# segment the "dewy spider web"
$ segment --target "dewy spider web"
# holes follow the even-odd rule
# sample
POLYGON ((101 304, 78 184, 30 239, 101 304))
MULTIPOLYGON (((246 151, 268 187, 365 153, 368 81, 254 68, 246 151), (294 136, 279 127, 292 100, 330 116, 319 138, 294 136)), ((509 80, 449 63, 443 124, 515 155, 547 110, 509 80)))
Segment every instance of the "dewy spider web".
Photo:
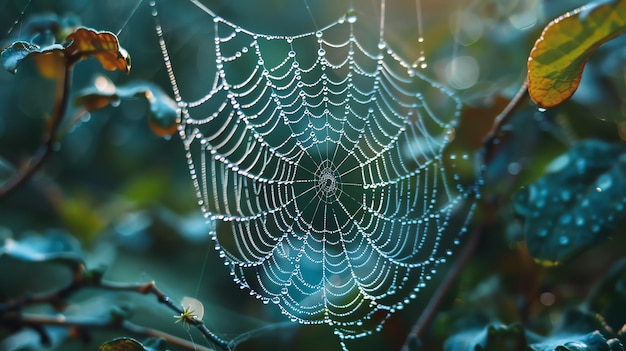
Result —
POLYGON ((473 167, 471 155, 445 153, 460 114, 461 103, 453 93, 424 76, 390 49, 383 36, 385 3, 381 1, 380 36, 360 35, 355 31, 356 11, 350 10, 335 22, 314 32, 289 36, 254 33, 225 20, 197 1, 191 1, 214 22, 214 41, 216 73, 210 91, 197 101, 185 101, 180 95, 160 24, 156 26, 173 90, 180 107, 179 133, 186 149, 190 171, 202 211, 209 220, 218 222, 213 236, 216 249, 230 267, 234 281, 263 302, 277 305, 283 313, 301 324, 330 324, 342 340, 360 337, 380 329, 387 318, 415 298, 458 245, 474 207, 477 194, 474 176, 463 176, 460 170, 473 167))

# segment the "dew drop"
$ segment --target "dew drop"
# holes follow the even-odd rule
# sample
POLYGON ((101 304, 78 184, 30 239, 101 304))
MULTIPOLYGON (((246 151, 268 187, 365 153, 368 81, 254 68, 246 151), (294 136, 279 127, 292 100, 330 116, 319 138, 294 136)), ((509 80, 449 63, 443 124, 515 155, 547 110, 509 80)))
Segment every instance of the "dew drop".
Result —
POLYGON ((612 185, 612 179, 609 174, 604 174, 598 178, 597 183, 598 188, 605 190, 609 189, 612 185))
POLYGON ((320 56, 324 56, 326 53, 325 49, 320 48, 318 51, 318 55, 320 56))
POLYGON ((517 175, 520 173, 521 169, 521 165, 517 162, 511 162, 507 167, 507 171, 512 175, 517 175))
POLYGON ((353 9, 349 9, 346 14, 345 16, 348 23, 355 23, 357 20, 357 12, 353 9))
POLYGON ((568 244, 569 244, 569 238, 566 236, 561 236, 559 239, 559 244, 564 246, 568 244))
POLYGON ((576 225, 579 226, 583 226, 585 223, 585 219, 583 217, 579 216, 577 216, 575 220, 576 225))

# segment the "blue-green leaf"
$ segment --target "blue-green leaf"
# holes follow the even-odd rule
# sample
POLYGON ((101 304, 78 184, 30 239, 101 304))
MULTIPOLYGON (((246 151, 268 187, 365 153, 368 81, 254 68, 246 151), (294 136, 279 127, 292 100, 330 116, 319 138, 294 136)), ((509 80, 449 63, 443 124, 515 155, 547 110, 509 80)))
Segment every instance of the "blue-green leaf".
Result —
POLYGON ((530 253, 538 262, 548 265, 557 264, 570 256, 604 240, 610 235, 618 222, 624 217, 626 204, 626 146, 619 144, 610 144, 597 140, 587 140, 577 144, 570 151, 554 160, 548 167, 547 172, 541 179, 527 186, 516 195, 515 204, 517 212, 524 217, 524 235, 530 253))
POLYGON ((150 82, 135 81, 121 86, 117 86, 105 77, 101 76, 96 78, 95 86, 83 90, 74 101, 75 105, 79 105, 88 110, 93 110, 117 104, 122 100, 139 96, 143 97, 149 102, 150 110, 148 117, 149 124, 154 133, 160 136, 170 136, 176 131, 179 112, 178 104, 171 98, 158 86, 150 82))
POLYGON ((58 262, 67 264, 71 266, 83 264, 83 254, 79 242, 74 238, 64 233, 55 231, 51 231, 45 235, 28 235, 17 241, 11 238, 6 238, 0 247, 0 256, 8 256, 26 262, 58 262))
POLYGON ((132 338, 126 337, 120 337, 122 338, 117 338, 106 342, 99 347, 99 351, 150 351, 144 347, 142 343, 132 338))
POLYGON ((444 350, 449 351, 494 351, 499 350, 522 351, 529 351, 533 350, 528 346, 528 338, 534 339, 537 337, 532 333, 528 332, 519 324, 513 324, 509 326, 498 324, 491 324, 482 328, 472 329, 459 332, 450 337, 444 344, 444 350))
POLYGON ((43 48, 37 45, 23 41, 16 41, 0 53, 0 60, 5 69, 11 73, 15 73, 19 65, 27 58, 33 54, 52 52, 56 50, 63 50, 63 46, 56 44, 43 48))
POLYGON ((120 337, 106 342, 99 347, 100 351, 166 351, 166 342, 162 339, 156 338, 152 338, 146 339, 143 343, 129 337, 120 337))
POLYGON ((565 331, 544 337, 539 336, 527 330, 520 324, 515 323, 508 326, 497 324, 490 324, 481 329, 470 329, 455 334, 448 339, 444 346, 444 350, 449 351, 498 351, 502 350, 513 351, 613 351, 620 350, 615 342, 610 343, 599 331, 587 332, 569 332, 565 331))

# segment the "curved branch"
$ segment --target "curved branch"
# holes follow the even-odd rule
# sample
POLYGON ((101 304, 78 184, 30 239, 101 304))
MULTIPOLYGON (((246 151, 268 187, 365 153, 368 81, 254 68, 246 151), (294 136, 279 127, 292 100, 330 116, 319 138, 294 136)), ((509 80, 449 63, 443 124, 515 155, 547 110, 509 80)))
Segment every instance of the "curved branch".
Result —
MULTIPOLYGON (((80 265, 75 269, 72 281, 66 286, 54 291, 37 295, 28 295, 14 301, 8 303, 0 304, 0 323, 4 322, 8 319, 16 317, 10 312, 19 311, 25 306, 37 304, 48 304, 59 310, 63 309, 66 298, 82 289, 87 287, 111 291, 121 291, 138 293, 143 295, 150 294, 155 295, 158 301, 168 307, 178 315, 182 315, 184 311, 181 307, 172 302, 168 296, 157 288, 154 281, 140 284, 129 284, 102 280, 100 275, 92 272, 85 271, 84 266, 80 265)), ((224 350, 229 351, 233 349, 233 342, 229 342, 221 338, 207 328, 203 321, 192 316, 185 318, 185 323, 195 326, 205 338, 208 341, 218 346, 224 350)), ((46 320, 43 316, 39 316, 39 321, 44 321, 48 324, 61 323, 56 317, 49 317, 46 320)), ((141 327, 139 334, 144 334, 150 331, 154 333, 165 333, 163 332, 141 327)), ((102 327, 109 322, 90 320, 97 326, 102 327)), ((85 324, 88 320, 81 320, 85 327, 89 327, 92 324, 85 324)), ((64 322, 67 326, 67 320, 64 316, 64 322)), ((122 324, 131 322, 123 321, 122 324)), ((127 324, 128 327, 134 324, 127 324)), ((34 326, 34 321, 30 321, 34 326)))
POLYGON ((204 347, 196 344, 190 341, 159 330, 138 325, 128 321, 121 321, 121 323, 114 319, 105 320, 94 318, 83 318, 59 316, 53 316, 33 314, 27 314, 17 315, 5 316, 0 321, 3 323, 9 323, 15 325, 36 328, 45 325, 49 326, 72 327, 83 329, 94 329, 123 330, 138 335, 163 339, 169 344, 191 350, 206 351, 213 351, 213 349, 204 347))
POLYGON ((516 94, 499 114, 495 118, 491 128, 483 142, 484 155, 487 155, 492 147, 498 139, 502 126, 512 117, 513 113, 523 102, 527 101, 529 97, 528 90, 528 79, 525 79, 520 88, 516 94))
POLYGON ((27 181, 43 164, 51 154, 55 151, 55 147, 58 137, 58 131, 67 109, 70 93, 72 70, 73 66, 67 63, 62 76, 57 79, 57 84, 52 117, 46 133, 40 147, 33 157, 23 166, 14 173, 0 188, 0 199, 4 197, 27 181))
POLYGON ((407 337, 401 351, 407 351, 412 349, 411 344, 418 342, 420 337, 429 325, 436 313, 442 301, 456 280, 466 263, 472 256, 477 247, 483 232, 485 229, 482 227, 476 230, 464 247, 459 256, 437 289, 433 296, 415 324, 413 326, 407 337))

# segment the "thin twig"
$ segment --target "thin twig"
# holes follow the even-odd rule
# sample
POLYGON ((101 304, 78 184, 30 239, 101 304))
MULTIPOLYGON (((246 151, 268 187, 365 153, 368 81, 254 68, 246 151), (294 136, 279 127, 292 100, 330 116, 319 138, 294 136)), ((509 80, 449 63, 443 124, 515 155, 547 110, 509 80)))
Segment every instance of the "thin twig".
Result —
MULTIPOLYGON (((482 236, 488 226, 492 223, 493 217, 489 208, 486 207, 483 223, 473 234, 465 246, 457 259, 439 286, 426 307, 422 312, 418 320, 413 326, 404 343, 402 350, 407 351, 411 349, 411 343, 416 342, 429 325, 436 313, 439 306, 464 267, 475 251, 482 236)), ((514 112, 528 97, 528 80, 526 79, 516 94, 507 105, 496 117, 489 132, 483 142, 482 155, 483 158, 482 162, 487 162, 487 156, 494 143, 499 137, 503 125, 510 119, 514 112)))
POLYGON ((67 63, 64 67, 63 76, 57 80, 57 85, 52 116, 41 146, 32 158, 13 174, 0 188, 0 198, 4 197, 27 181, 43 164, 54 151, 57 140, 59 127, 66 112, 70 93, 72 69, 74 65, 67 63))
POLYGON ((448 272, 444 279, 438 287, 436 291, 417 321, 413 326, 404 343, 401 351, 408 351, 411 349, 410 344, 418 340, 422 334, 426 329, 434 317, 442 301, 456 280, 466 263, 472 256, 482 236, 484 228, 480 226, 473 234, 466 244, 455 262, 448 272))
MULTIPOLYGON (((51 292, 34 295, 29 295, 8 303, 0 304, 0 322, 4 322, 9 318, 14 318, 10 312, 19 311, 25 306, 37 304, 48 304, 59 310, 63 309, 65 299, 82 289, 87 287, 110 291, 139 293, 144 295, 151 294, 157 297, 158 302, 162 303, 168 307, 177 314, 182 316, 184 311, 181 307, 171 301, 169 297, 156 287, 155 283, 151 282, 139 284, 132 283, 128 284, 101 280, 98 275, 90 274, 85 274, 84 266, 77 264, 72 280, 67 286, 51 292)), ((185 323, 195 326, 205 338, 205 339, 226 351, 232 350, 234 343, 224 340, 208 329, 202 320, 190 316, 184 319, 185 323)), ((149 331, 162 336, 160 331, 137 326, 141 332, 138 334, 145 334, 149 331)), ((44 324, 60 323, 58 319, 54 317, 49 317, 49 319, 40 319, 47 322, 44 324)), ((89 327, 85 320, 81 320, 85 327, 89 327)), ((101 324, 106 324, 106 322, 98 322, 101 324)), ((129 323, 127 326, 134 325, 129 323)))
POLYGON ((498 138, 502 127, 511 117, 513 113, 523 102, 527 100, 528 96, 528 79, 525 79, 520 88, 516 94, 509 102, 501 112, 495 118, 491 128, 483 142, 483 148, 488 149, 493 145, 494 141, 498 138))
POLYGON ((105 320, 100 318, 85 318, 31 314, 15 314, 10 316, 6 316, 2 318, 2 322, 9 323, 20 326, 37 327, 44 325, 50 326, 71 327, 82 329, 105 329, 116 330, 120 329, 137 335, 141 335, 147 337, 160 338, 166 341, 170 345, 178 346, 189 350, 206 351, 214 351, 213 349, 198 345, 190 341, 176 336, 163 331, 138 325, 125 320, 120 323, 114 319, 105 320))

